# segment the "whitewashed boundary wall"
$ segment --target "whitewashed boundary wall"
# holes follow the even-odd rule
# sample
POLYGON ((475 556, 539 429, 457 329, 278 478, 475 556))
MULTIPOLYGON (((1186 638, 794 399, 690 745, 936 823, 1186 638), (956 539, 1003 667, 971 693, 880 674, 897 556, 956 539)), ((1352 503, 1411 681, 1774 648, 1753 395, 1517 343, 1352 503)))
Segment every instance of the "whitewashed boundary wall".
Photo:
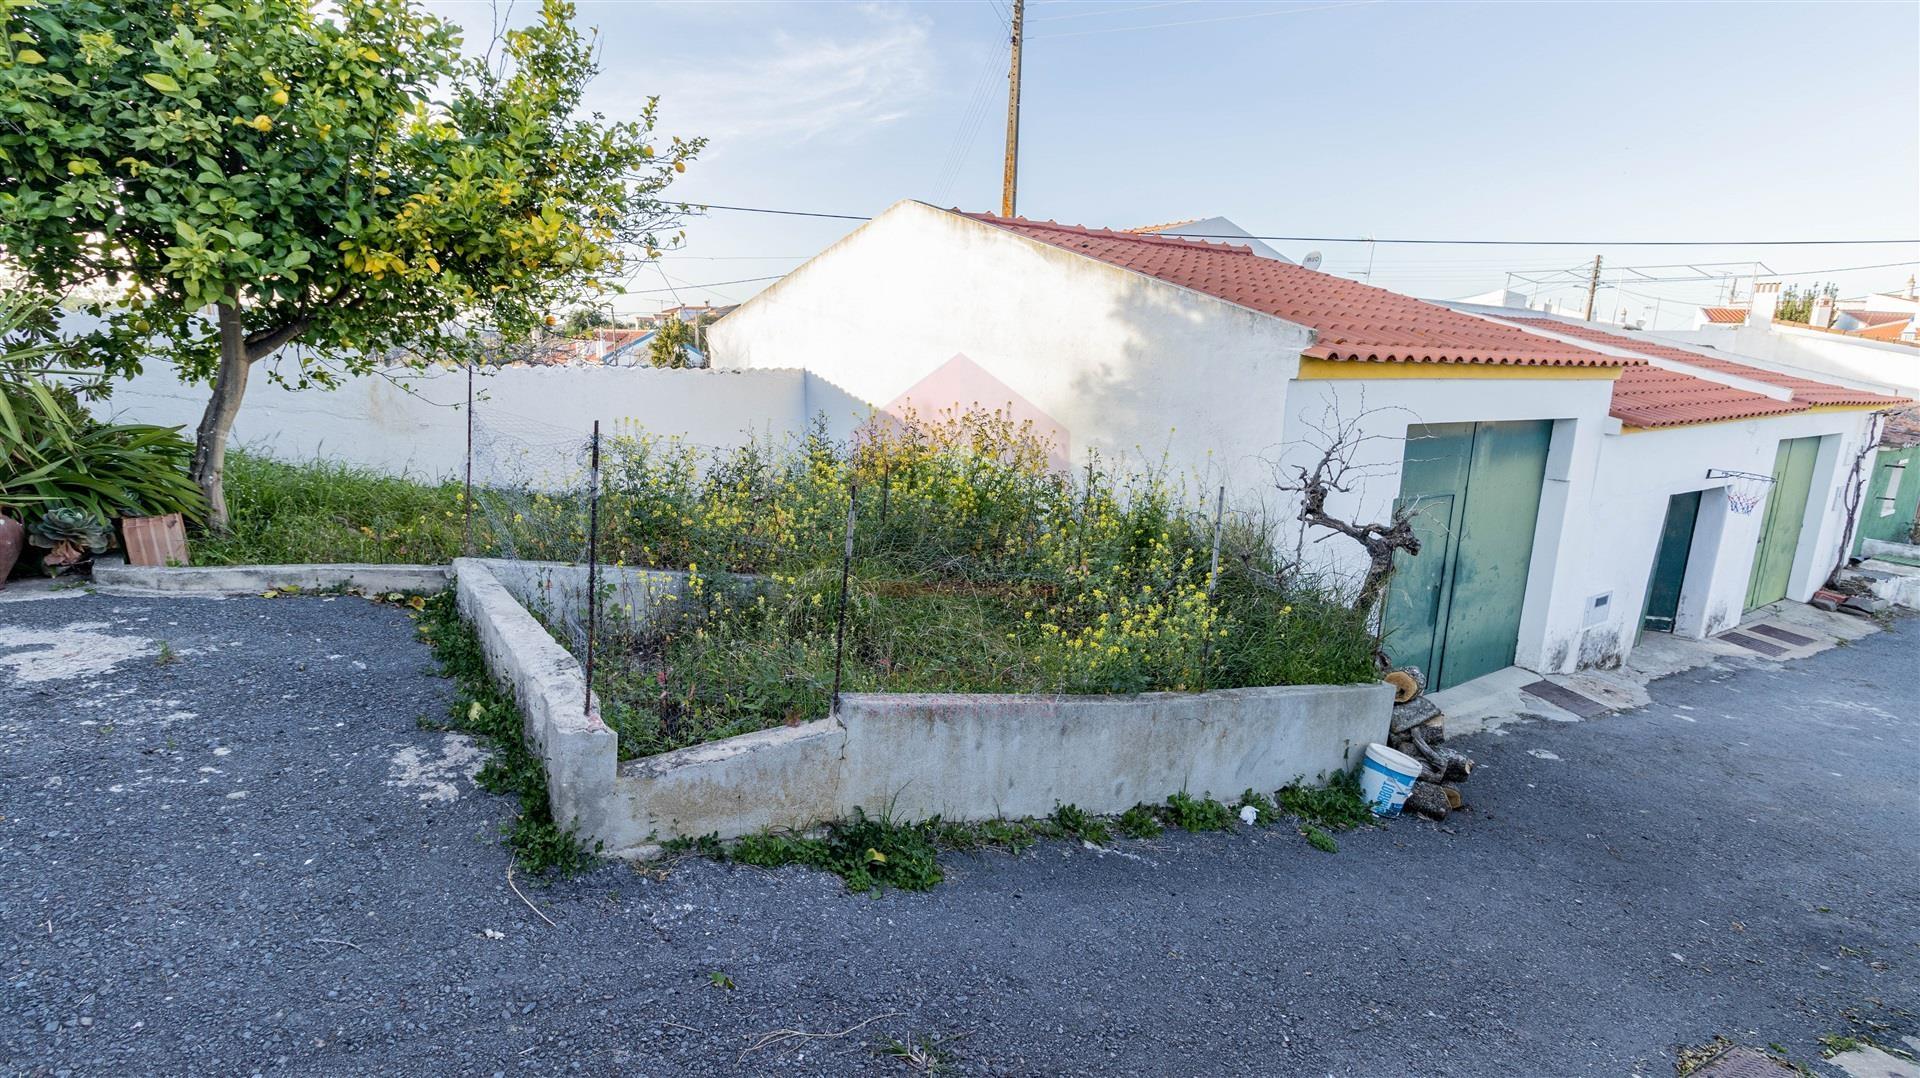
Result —
MULTIPOLYGON (((824 416, 835 435, 848 433, 870 409, 818 376, 794 368, 728 371, 639 368, 497 368, 475 375, 476 416, 495 429, 550 437, 576 431, 584 439, 596 418, 610 430, 626 424, 702 446, 730 447, 752 439, 778 438, 804 430, 815 415, 824 416)), ((337 389, 290 390, 270 380, 266 364, 255 370, 234 428, 234 445, 285 460, 327 459, 398 475, 441 479, 461 475, 466 456, 465 370, 398 371, 346 378, 337 389)), ((118 384, 111 397, 93 406, 100 418, 183 426, 190 436, 207 402, 207 387, 184 383, 157 362, 144 374, 118 384)))

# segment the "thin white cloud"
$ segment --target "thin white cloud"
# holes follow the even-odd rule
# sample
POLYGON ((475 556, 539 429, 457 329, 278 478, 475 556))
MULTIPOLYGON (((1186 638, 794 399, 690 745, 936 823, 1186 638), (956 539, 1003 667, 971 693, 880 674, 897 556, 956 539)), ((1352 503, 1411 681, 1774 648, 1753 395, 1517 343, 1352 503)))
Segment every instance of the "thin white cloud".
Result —
MULTIPOLYGON (((659 94, 662 131, 707 137, 720 149, 735 141, 799 143, 815 140, 854 140, 863 132, 904 119, 931 94, 937 62, 932 50, 929 19, 894 8, 861 7, 857 18, 840 17, 836 29, 778 30, 756 38, 717 30, 691 50, 678 47, 659 50, 644 68, 624 72, 610 34, 600 83, 617 95, 659 94)), ((622 111, 603 99, 601 107, 612 115, 622 111)))

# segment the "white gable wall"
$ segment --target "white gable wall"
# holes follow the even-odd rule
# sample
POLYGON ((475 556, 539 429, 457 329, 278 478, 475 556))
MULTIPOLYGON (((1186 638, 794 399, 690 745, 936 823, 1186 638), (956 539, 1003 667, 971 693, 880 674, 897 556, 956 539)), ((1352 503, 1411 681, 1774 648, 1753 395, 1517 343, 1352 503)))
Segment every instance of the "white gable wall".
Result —
POLYGON ((1312 334, 1302 327, 919 203, 901 202, 715 324, 708 332, 715 368, 801 367, 869 406, 887 404, 960 353, 1067 429, 1076 461, 1090 448, 1140 464, 1166 464, 1177 479, 1199 474, 1198 489, 1225 482, 1238 498, 1264 490, 1269 472, 1261 457, 1280 443, 1285 392, 1312 334))

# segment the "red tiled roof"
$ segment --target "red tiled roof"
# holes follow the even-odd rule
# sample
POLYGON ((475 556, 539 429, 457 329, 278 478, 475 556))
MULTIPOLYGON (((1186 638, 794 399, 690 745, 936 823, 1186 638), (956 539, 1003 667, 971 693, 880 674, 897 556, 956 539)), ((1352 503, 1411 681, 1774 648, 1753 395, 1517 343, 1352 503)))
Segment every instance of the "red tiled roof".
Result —
POLYGON ((1526 323, 1547 331, 1725 374, 1760 382, 1789 390, 1794 401, 1807 405, 1890 406, 1911 402, 1905 398, 1887 396, 1799 377, 1741 363, 1702 353, 1606 332, 1588 326, 1534 318, 1516 318, 1511 321, 1526 323))
POLYGON ((1710 324, 1721 324, 1745 323, 1748 313, 1746 308, 1712 306, 1700 308, 1710 324))
POLYGON ((1574 367, 1634 366, 1642 360, 1610 356, 1297 265, 1254 255, 1248 246, 1081 227, 972 213, 964 215, 1034 240, 1217 297, 1315 330, 1317 339, 1302 354, 1322 359, 1574 367))
POLYGON ((1845 310, 1840 312, 1870 327, 1894 323, 1905 323, 1912 320, 1913 316, 1910 312, 1901 312, 1858 310, 1845 310))
POLYGON ((1654 428, 1795 413, 1808 410, 1808 405, 1792 401, 1784 401, 1668 369, 1650 366, 1625 368, 1613 386, 1610 414, 1629 427, 1654 428))
POLYGON ((1868 339, 1887 341, 1899 341, 1907 329, 1908 323, 1904 322, 1876 324, 1852 332, 1852 335, 1868 339))

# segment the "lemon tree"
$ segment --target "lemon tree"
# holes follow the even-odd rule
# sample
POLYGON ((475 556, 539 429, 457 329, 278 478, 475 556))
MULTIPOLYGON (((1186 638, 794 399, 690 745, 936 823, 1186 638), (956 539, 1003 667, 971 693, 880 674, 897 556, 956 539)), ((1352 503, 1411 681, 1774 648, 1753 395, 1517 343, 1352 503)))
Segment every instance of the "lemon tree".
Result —
POLYGON ((660 197, 703 141, 655 135, 656 98, 640 103, 637 119, 614 122, 581 107, 596 66, 592 35, 577 28, 571 4, 546 0, 535 19, 480 48, 463 50, 458 28, 408 0, 191 0, 0 0, 0 272, 34 292, 85 302, 90 328, 68 333, 68 343, 110 374, 137 373, 146 357, 161 356, 212 387, 192 466, 218 528, 228 520, 221 480, 227 438, 255 364, 297 342, 271 373, 299 389, 392 363, 427 364, 484 335, 510 341, 533 333, 550 311, 602 288, 673 240, 676 207, 660 197))

